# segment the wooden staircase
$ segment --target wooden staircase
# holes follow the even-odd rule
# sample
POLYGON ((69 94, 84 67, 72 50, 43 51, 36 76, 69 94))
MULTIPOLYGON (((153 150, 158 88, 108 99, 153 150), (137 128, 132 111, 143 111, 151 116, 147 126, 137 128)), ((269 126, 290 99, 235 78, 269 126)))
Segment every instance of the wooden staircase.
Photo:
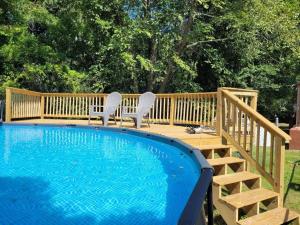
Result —
POLYGON ((278 193, 265 189, 261 187, 261 176, 250 172, 246 171, 246 160, 232 156, 232 151, 230 147, 226 145, 217 144, 215 145, 205 145, 197 146, 201 151, 208 161, 215 168, 215 173, 213 181, 213 201, 214 205, 222 217, 228 225, 277 225, 292 222, 299 225, 299 215, 291 210, 280 207, 280 197, 278 193))

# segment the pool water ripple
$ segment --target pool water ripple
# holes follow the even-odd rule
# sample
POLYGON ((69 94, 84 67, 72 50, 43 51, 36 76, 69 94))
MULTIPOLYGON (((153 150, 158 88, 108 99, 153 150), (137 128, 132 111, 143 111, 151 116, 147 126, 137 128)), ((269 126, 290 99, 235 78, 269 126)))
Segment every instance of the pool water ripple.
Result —
POLYGON ((1 156, 0 161, 0 225, 41 225, 45 224, 66 225, 97 225, 175 225, 199 177, 199 168, 191 157, 182 150, 168 144, 129 134, 110 131, 81 128, 71 128, 44 126, 22 126, 2 125, 0 129, 1 156))

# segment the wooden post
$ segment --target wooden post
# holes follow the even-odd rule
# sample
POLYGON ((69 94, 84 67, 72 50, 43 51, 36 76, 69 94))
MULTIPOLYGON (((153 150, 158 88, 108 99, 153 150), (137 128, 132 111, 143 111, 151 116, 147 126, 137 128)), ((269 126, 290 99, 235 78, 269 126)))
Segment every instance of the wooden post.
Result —
MULTIPOLYGON (((258 96, 258 92, 254 92, 254 94, 251 99, 250 103, 250 107, 256 111, 257 111, 257 106, 258 96)), ((256 134, 257 134, 256 131, 256 127, 254 122, 253 125, 252 130, 253 134, 249 134, 252 135, 251 141, 254 142, 256 142, 256 137, 257 139, 256 134)), ((249 171, 250 173, 251 167, 249 160, 248 162, 247 160, 246 167, 247 171, 249 171)), ((250 151, 248 152, 252 152, 253 150, 254 149, 249 149, 250 151)), ((252 147, 252 144, 249 145, 252 147)), ((244 125, 247 126, 249 125, 244 125)))
POLYGON ((43 95, 41 95, 41 107, 40 105, 41 109, 40 107, 41 113, 41 119, 44 119, 45 109, 45 96, 43 95))
POLYGON ((297 99, 296 114, 296 127, 300 127, 300 81, 297 85, 298 90, 297 93, 297 99))
POLYGON ((252 98, 250 104, 251 108, 253 108, 256 112, 257 110, 257 105, 258 97, 258 93, 256 92, 252 98))
POLYGON ((12 113, 11 108, 11 90, 10 88, 6 88, 6 105, 5 103, 6 107, 6 116, 5 118, 6 122, 11 122, 12 115, 10 114, 12 113))
POLYGON ((168 124, 173 125, 174 125, 175 110, 175 96, 173 95, 171 95, 171 99, 170 110, 170 123, 168 124))
POLYGON ((276 136, 275 139, 275 167, 274 186, 274 190, 278 193, 280 194, 280 200, 279 205, 282 206, 283 206, 284 186, 284 174, 285 154, 285 140, 278 136, 276 136))
POLYGON ((218 88, 217 99, 217 113, 216 126, 216 130, 217 136, 222 136, 222 128, 223 130, 222 123, 223 125, 222 116, 223 106, 222 93, 222 89, 220 88, 218 88))
MULTIPOLYGON (((257 106, 258 96, 258 92, 256 92, 252 98, 250 103, 250 107, 254 109, 256 112, 257 110, 257 106)), ((252 140, 255 144, 257 137, 258 139, 257 135, 257 132, 255 131, 257 131, 255 123, 253 123, 253 134, 250 135, 253 135, 252 140)), ((253 150, 252 148, 251 151, 253 150)))

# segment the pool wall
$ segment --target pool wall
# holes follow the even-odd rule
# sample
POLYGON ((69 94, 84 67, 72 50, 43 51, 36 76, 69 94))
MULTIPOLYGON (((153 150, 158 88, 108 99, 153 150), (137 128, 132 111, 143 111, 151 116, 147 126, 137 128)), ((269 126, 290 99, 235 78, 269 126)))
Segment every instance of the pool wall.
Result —
POLYGON ((80 125, 62 125, 44 124, 12 123, 3 123, 5 124, 19 126, 39 126, 62 127, 75 127, 89 129, 104 130, 122 133, 125 133, 133 135, 150 139, 168 144, 178 148, 187 153, 194 161, 197 165, 201 173, 201 175, 198 180, 181 215, 177 225, 195 225, 204 224, 213 225, 213 214, 212 191, 212 179, 214 171, 202 154, 200 150, 189 145, 178 139, 165 136, 148 132, 129 129, 123 128, 101 127, 80 125), (207 215, 204 214, 204 203, 205 199, 207 202, 207 215), (207 224, 205 217, 207 217, 207 224))

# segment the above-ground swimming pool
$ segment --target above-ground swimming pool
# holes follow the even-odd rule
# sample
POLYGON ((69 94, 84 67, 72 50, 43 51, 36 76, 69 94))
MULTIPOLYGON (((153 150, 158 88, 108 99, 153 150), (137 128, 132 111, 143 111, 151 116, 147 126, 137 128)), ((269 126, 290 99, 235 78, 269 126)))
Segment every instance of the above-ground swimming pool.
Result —
POLYGON ((202 168, 193 152, 189 150, 181 143, 153 135, 132 131, 117 129, 101 129, 78 127, 7 125, 0 125, 1 158, 0 163, 0 225, 42 225, 46 224, 65 225, 77 224, 96 225, 176 225, 184 212, 188 215, 190 211, 185 209, 193 191, 200 181, 202 168))

